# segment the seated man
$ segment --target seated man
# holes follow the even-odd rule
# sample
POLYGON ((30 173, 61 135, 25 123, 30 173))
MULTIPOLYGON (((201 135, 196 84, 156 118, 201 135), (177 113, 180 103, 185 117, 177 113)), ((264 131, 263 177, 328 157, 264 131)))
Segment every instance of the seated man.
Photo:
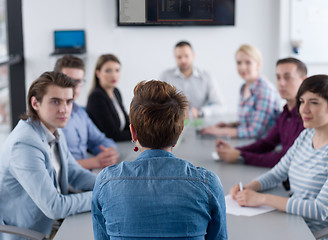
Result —
POLYGON ((175 58, 178 66, 179 67, 167 70, 163 73, 160 79, 169 83, 175 86, 186 95, 190 105, 190 114, 194 118, 202 117, 206 116, 207 117, 223 113, 225 111, 219 91, 214 83, 205 71, 201 71, 197 68, 193 66, 194 53, 190 43, 185 41, 181 41, 175 45, 175 58))
MULTIPOLYGON (((49 234, 52 228, 53 220, 64 218, 69 215, 81 212, 90 211, 91 205, 92 190, 97 176, 80 166, 69 152, 65 138, 61 136, 62 132, 59 128, 63 128, 69 119, 72 108, 74 90, 76 83, 65 75, 61 73, 51 72, 46 72, 31 84, 28 94, 28 108, 27 113, 10 134, 2 147, 2 151, 0 155, 0 224, 11 225, 44 233, 49 234), (68 185, 78 190, 89 191, 75 194, 68 194, 68 185)), ((22 239, 10 236, 0 233, 0 239, 22 239)))
POLYGON ((227 143, 220 139, 217 140, 216 147, 218 153, 221 159, 227 162, 237 162, 239 158, 243 159, 245 164, 268 167, 273 167, 285 154, 299 134, 304 129, 301 117, 297 112, 296 105, 296 95, 300 85, 307 75, 307 69, 304 63, 297 59, 293 58, 285 58, 277 61, 276 68, 277 83, 280 96, 287 101, 283 111, 273 127, 265 138, 261 139, 250 145, 242 147, 234 148, 227 143), (273 151, 280 143, 283 148, 279 151, 273 151))
MULTIPOLYGON (((73 103, 73 107, 70 119, 63 130, 66 138, 69 149, 80 165, 87 169, 103 168, 118 162, 118 155, 115 142, 111 139, 106 137, 105 134, 100 131, 89 117, 85 110, 80 107, 75 103, 73 103), (94 157, 89 157, 87 150, 91 151, 94 157)), ((55 67, 55 71, 64 73, 78 83, 74 93, 74 100, 76 100, 80 94, 84 79, 85 69, 83 61, 79 58, 71 55, 67 55, 57 60, 55 67)))

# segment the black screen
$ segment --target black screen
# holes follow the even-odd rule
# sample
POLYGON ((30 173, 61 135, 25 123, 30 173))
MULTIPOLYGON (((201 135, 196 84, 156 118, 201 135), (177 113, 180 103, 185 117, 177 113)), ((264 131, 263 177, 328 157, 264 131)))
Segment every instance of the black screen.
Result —
POLYGON ((234 25, 235 19, 235 0, 118 0, 118 25, 123 26, 134 26, 151 25, 155 26, 162 25, 215 25, 234 25))

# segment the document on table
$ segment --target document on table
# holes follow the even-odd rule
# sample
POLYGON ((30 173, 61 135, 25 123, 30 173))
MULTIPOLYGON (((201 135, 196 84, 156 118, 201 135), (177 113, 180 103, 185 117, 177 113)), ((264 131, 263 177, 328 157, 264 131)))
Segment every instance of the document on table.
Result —
POLYGON ((225 195, 226 209, 226 213, 238 216, 254 216, 268 212, 275 210, 274 208, 268 206, 252 207, 243 207, 239 206, 237 202, 233 199, 232 199, 231 195, 227 195, 226 197, 225 195))
POLYGON ((217 161, 220 161, 221 160, 218 154, 216 153, 218 152, 212 152, 211 154, 213 159, 217 161))

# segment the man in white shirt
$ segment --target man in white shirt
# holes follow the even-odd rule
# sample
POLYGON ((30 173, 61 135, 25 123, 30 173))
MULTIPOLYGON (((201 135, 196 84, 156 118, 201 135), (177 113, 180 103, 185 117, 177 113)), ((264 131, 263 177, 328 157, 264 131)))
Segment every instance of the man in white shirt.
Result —
POLYGON ((182 41, 176 44, 174 53, 177 65, 177 67, 172 69, 166 70, 161 76, 160 80, 165 81, 175 86, 185 94, 189 102, 190 106, 189 117, 197 118, 206 116, 206 117, 220 114, 224 112, 224 108, 220 94, 216 86, 207 73, 193 66, 193 62, 195 55, 190 43, 185 41, 182 41))

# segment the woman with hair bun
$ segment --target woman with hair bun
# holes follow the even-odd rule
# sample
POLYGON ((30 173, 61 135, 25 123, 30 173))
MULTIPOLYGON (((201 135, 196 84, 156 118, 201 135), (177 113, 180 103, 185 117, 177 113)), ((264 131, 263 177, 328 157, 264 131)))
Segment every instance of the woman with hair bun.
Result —
POLYGON ((175 157, 172 153, 172 149, 176 143, 183 129, 185 112, 188 104, 185 96, 174 87, 165 82, 152 80, 147 82, 141 82, 134 88, 134 96, 130 106, 130 129, 132 138, 136 145, 135 151, 140 150, 140 154, 135 161, 122 163, 106 168, 98 175, 93 194, 92 208, 93 224, 95 239, 133 239, 137 238, 144 239, 197 239, 227 239, 226 215, 224 193, 219 179, 215 174, 200 167, 196 167, 189 162, 175 157))

